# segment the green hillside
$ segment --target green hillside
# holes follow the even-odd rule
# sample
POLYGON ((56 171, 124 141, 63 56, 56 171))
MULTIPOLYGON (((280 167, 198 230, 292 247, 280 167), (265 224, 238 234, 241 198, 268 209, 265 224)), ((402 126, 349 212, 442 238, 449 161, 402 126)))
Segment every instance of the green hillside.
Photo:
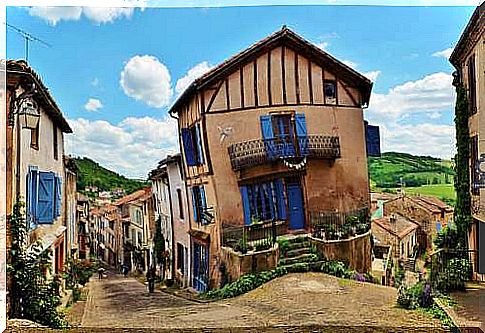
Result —
POLYGON ((100 191, 109 191, 118 188, 123 188, 126 194, 131 193, 148 185, 148 183, 142 181, 130 179, 118 174, 103 167, 96 162, 86 157, 81 158, 75 158, 76 165, 79 168, 77 184, 78 189, 81 193, 86 186, 97 186, 100 191))
POLYGON ((372 184, 374 187, 385 188, 395 188, 401 186, 401 179, 405 187, 418 187, 424 185, 442 185, 453 184, 453 180, 454 172, 449 161, 447 161, 428 156, 416 156, 404 153, 390 152, 386 152, 380 157, 369 157, 369 171, 372 184))

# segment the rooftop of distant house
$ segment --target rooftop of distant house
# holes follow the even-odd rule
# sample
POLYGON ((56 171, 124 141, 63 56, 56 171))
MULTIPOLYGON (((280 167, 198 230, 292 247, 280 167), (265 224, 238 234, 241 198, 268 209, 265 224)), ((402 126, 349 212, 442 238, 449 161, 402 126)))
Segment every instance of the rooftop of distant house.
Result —
POLYGON ((114 205, 119 206, 127 203, 141 201, 145 200, 151 196, 151 187, 146 187, 146 188, 136 191, 119 199, 114 202, 114 205))
POLYGON ((411 201, 415 204, 431 212, 436 213, 441 213, 442 211, 449 212, 447 213, 453 212, 453 208, 436 197, 423 195, 401 195, 389 200, 390 201, 399 200, 403 200, 407 199, 411 201))
POLYGON ((397 197, 399 195, 395 194, 389 193, 372 192, 371 195, 371 201, 384 200, 384 201, 391 200, 397 197))
POLYGON ((393 235, 401 239, 419 227, 417 223, 399 214, 394 214, 391 216, 385 216, 381 218, 374 219, 372 222, 393 235))

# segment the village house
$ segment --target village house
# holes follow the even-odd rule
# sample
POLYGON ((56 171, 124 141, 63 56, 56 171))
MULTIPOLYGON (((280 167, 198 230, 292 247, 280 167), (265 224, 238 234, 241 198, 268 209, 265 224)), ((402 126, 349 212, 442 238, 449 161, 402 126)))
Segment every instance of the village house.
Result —
POLYGON ((155 217, 153 213, 151 187, 147 187, 123 197, 113 203, 117 206, 121 221, 122 226, 120 231, 122 244, 122 254, 120 258, 122 264, 126 264, 131 271, 138 269, 144 272, 152 261, 153 244, 153 240, 155 221, 155 217))
POLYGON ((397 197, 397 195, 390 193, 380 193, 372 192, 371 195, 371 207, 370 211, 373 218, 382 218, 384 215, 384 203, 397 197))
POLYGON ((481 3, 474 12, 451 55, 450 61, 456 69, 454 85, 463 85, 467 91, 469 124, 469 131, 471 143, 470 152, 470 175, 471 179, 470 190, 472 197, 472 212, 473 220, 468 237, 468 246, 472 253, 472 265, 475 279, 485 281, 485 247, 483 239, 485 239, 485 177, 483 177, 485 154, 485 73, 483 69, 485 65, 485 3, 481 3), (481 244, 478 239, 482 239, 481 244))
POLYGON ((376 240, 377 245, 387 245, 392 247, 391 252, 394 258, 402 261, 406 261, 414 256, 416 247, 418 246, 417 230, 419 226, 416 222, 399 214, 394 214, 380 218, 372 219, 372 233, 376 240))
POLYGON ((347 212, 368 209, 370 205, 364 118, 363 110, 368 104, 372 86, 371 81, 287 28, 283 28, 229 59, 194 81, 177 100, 168 112, 178 120, 179 135, 185 178, 189 193, 191 226, 192 288, 201 291, 220 285, 224 263, 220 254, 222 236, 227 226, 246 226, 262 222, 272 228, 276 225, 284 232, 307 232, 311 229, 313 217, 324 212, 347 212))
POLYGON ((419 195, 418 196, 402 195, 384 203, 384 216, 386 216, 397 213, 407 217, 415 221, 419 224, 418 237, 419 241, 418 242, 422 248, 422 250, 433 248, 433 240, 441 229, 449 223, 453 221, 453 208, 435 197, 419 195))
POLYGON ((70 251, 66 245, 68 239, 66 221, 66 171, 64 163, 64 135, 73 132, 58 106, 39 76, 25 61, 7 60, 7 67, 7 144, 7 160, 6 177, 7 199, 7 215, 11 214, 14 203, 18 200, 26 203, 26 218, 29 228, 29 244, 33 244, 37 240, 41 241, 42 250, 52 250, 52 273, 57 274, 61 272, 66 258, 70 251))
POLYGON ((152 182, 152 188, 156 209, 156 219, 157 223, 161 223, 163 236, 166 241, 166 248, 169 252, 168 276, 176 280, 179 285, 187 288, 190 284, 191 271, 190 250, 190 223, 188 207, 187 191, 183 176, 184 169, 181 160, 181 154, 172 156, 168 156, 163 160, 159 162, 158 167, 150 172, 149 178, 152 182))
POLYGON ((89 213, 90 209, 90 205, 89 198, 81 193, 77 193, 77 215, 78 241, 78 259, 88 259, 90 256, 90 249, 91 239, 89 236, 90 230, 89 213))

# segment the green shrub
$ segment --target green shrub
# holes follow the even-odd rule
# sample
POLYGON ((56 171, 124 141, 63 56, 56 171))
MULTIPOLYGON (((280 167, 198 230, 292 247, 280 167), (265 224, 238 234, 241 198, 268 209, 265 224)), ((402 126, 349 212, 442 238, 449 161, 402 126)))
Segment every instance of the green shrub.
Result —
POLYGON ((342 277, 347 274, 347 269, 346 265, 342 262, 338 261, 327 261, 322 264, 320 270, 321 268, 321 272, 339 277, 342 277))
POLYGON ((419 282, 409 288, 403 285, 399 286, 397 301, 398 305, 406 309, 428 308, 432 305, 431 288, 429 284, 424 282, 419 282))
POLYGON ((471 273, 471 265, 468 259, 458 258, 453 258, 446 263, 443 271, 436 273, 435 272, 436 276, 434 278, 436 284, 436 288, 441 291, 465 290, 465 283, 469 280, 471 273))

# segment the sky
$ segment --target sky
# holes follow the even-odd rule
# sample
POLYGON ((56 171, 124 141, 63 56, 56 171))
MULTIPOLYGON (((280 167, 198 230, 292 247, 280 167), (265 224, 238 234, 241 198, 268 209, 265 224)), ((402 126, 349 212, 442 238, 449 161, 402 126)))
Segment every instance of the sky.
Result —
MULTIPOLYGON (((75 156, 88 156, 110 169, 130 177, 145 178, 163 157, 178 152, 176 121, 168 116, 168 108, 191 81, 222 61, 286 25, 305 38, 374 81, 369 108, 364 111, 365 119, 381 128, 381 147, 383 151, 394 151, 448 158, 454 155, 454 90, 451 84, 453 68, 447 60, 475 7, 304 6, 261 6, 198 8, 172 8, 18 7, 7 7, 7 23, 26 31, 51 45, 47 47, 35 41, 29 44, 28 62, 41 76, 75 132, 66 136, 66 152, 75 156)), ((17 32, 7 28, 7 59, 25 59, 25 42, 17 32)))

